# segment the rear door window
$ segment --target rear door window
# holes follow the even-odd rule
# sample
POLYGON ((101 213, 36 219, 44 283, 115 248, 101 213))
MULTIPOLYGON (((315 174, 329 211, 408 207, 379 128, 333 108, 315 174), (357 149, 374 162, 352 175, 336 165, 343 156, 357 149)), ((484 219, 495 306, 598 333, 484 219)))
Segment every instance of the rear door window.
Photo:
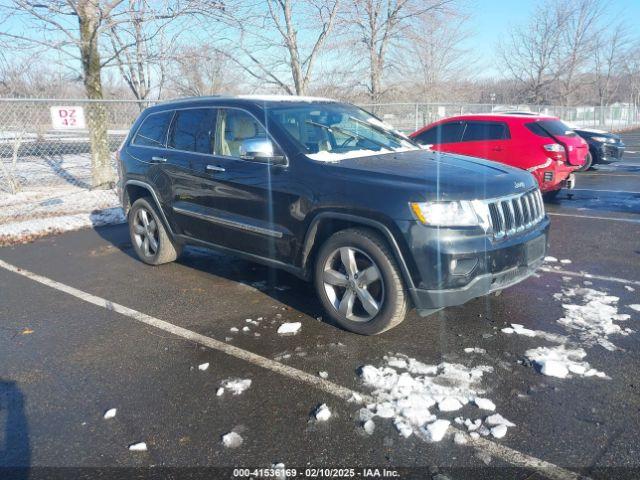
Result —
POLYGON ((470 141, 480 141, 505 140, 510 138, 508 128, 505 123, 484 121, 471 121, 466 123, 466 127, 462 139, 463 142, 470 141))
POLYGON ((206 154, 212 154, 213 150, 215 127, 215 109, 209 108, 203 108, 199 109, 193 109, 177 110, 169 135, 168 148, 178 150, 206 154))
POLYGON ((418 135, 415 139, 419 144, 428 145, 435 145, 447 143, 453 143, 461 141, 464 128, 464 122, 448 122, 436 126, 418 135))
POLYGON ((165 146, 165 141, 169 124, 173 115, 174 111, 164 111, 166 112, 153 113, 149 115, 144 119, 142 124, 137 131, 132 143, 138 146, 144 146, 157 147, 161 148, 165 146))

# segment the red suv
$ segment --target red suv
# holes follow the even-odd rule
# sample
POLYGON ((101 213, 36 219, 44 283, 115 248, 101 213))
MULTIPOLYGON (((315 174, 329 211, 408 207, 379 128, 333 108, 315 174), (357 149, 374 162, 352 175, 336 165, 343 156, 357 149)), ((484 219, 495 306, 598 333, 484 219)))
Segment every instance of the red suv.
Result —
POLYGON ((582 167, 589 152, 587 143, 558 118, 542 115, 506 114, 483 114, 463 115, 444 119, 426 126, 410 135, 418 144, 427 145, 434 150, 484 158, 527 170, 535 176, 542 192, 548 196, 555 196, 562 187, 573 188, 576 183, 572 172, 582 167))

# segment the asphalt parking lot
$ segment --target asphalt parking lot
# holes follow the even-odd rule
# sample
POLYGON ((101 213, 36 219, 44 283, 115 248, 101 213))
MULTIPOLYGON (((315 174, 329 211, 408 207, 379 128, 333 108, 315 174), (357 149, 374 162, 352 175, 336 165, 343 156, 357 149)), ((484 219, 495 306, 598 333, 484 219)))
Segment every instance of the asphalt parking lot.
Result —
MULTIPOLYGON (((594 478, 634 478, 640 471, 640 313, 629 306, 640 303, 640 132, 624 135, 629 151, 621 162, 579 174, 577 188, 546 205, 552 222, 550 256, 554 256, 536 276, 501 293, 420 319, 414 312, 397 328, 377 337, 361 337, 341 330, 325 321, 312 287, 289 275, 203 249, 189 248, 178 262, 154 268, 135 260, 125 225, 83 230, 0 250, 0 467, 270 467, 276 463, 299 467, 424 467, 411 473, 415 478, 577 478, 580 474, 594 478), (453 427, 441 442, 429 443, 415 435, 403 438, 390 419, 376 417, 372 434, 363 430, 358 393, 366 404, 372 392, 359 375, 363 365, 382 366, 389 354, 402 354, 429 365, 460 364, 469 367, 487 366, 479 388, 497 405, 495 410, 515 424, 503 438, 482 437, 462 445, 455 443, 453 427), (608 377, 574 375, 564 378, 545 376, 524 356, 527 350, 553 345, 553 335, 565 337, 586 353, 585 362, 608 377), (565 304, 610 312, 610 324, 623 327, 602 332, 575 328, 557 320, 571 315, 565 304), (251 386, 237 396, 227 390, 217 396, 222 381, 232 378, 251 379, 251 386), (244 439, 238 448, 226 448, 220 438, 233 430, 244 439), (296 335, 282 336, 276 331, 283 322, 302 322, 296 335), (333 413, 327 422, 317 422, 312 413, 323 402, 333 413), (520 335, 501 331, 517 323, 538 334, 520 335), (599 291, 607 300, 592 302, 587 291, 599 291), (146 442, 147 451, 129 451, 129 445, 146 442), (102 418, 111 407, 118 409, 114 419, 102 418)), ((444 416, 457 428, 454 417, 478 418, 479 414, 468 405, 444 416)), ((29 472, 10 471, 4 473, 29 479, 29 472)))

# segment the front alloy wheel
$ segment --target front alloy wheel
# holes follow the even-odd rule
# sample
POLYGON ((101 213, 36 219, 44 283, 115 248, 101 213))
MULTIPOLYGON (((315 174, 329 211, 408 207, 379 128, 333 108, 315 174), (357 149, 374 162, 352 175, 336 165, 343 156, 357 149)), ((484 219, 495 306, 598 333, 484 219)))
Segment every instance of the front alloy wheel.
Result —
POLYGON ((323 243, 316 256, 314 268, 314 278, 318 296, 329 317, 342 328, 362 335, 375 335, 394 327, 403 321, 409 305, 407 294, 398 266, 385 238, 373 230, 365 228, 351 228, 336 232, 323 243))
POLYGON ((341 247, 333 251, 327 258, 324 266, 323 277, 323 286, 329 300, 336 311, 349 320, 359 322, 368 322, 378 314, 384 301, 384 285, 379 268, 371 258, 364 252, 354 247, 341 247))

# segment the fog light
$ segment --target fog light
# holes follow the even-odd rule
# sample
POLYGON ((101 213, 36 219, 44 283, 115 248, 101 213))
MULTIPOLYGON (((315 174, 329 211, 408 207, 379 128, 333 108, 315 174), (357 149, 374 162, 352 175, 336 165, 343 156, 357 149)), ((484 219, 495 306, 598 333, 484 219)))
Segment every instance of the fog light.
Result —
POLYGON ((460 258, 451 260, 450 265, 450 270, 451 274, 456 275, 469 275, 475 268, 478 263, 478 259, 474 257, 475 258, 460 258))

